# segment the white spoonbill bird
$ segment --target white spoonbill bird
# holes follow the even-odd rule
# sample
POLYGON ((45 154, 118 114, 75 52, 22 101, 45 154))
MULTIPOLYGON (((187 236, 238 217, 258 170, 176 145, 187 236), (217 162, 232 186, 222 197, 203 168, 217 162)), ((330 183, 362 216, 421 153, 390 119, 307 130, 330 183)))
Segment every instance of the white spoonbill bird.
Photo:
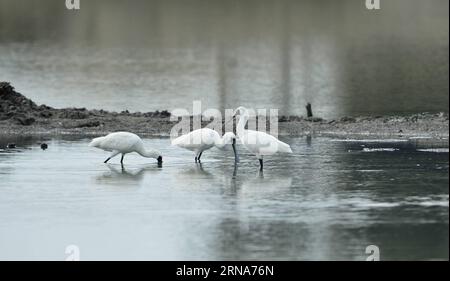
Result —
POLYGON ((234 154, 236 163, 239 162, 237 151, 235 145, 236 141, 236 137, 234 133, 230 132, 225 133, 221 138, 219 133, 214 130, 207 128, 201 128, 203 129, 198 129, 172 140, 172 145, 178 146, 195 152, 195 162, 200 161, 203 152, 213 147, 216 147, 220 149, 224 149, 227 144, 232 144, 234 154))
POLYGON ((251 130, 246 130, 245 127, 248 121, 250 116, 248 110, 244 107, 240 107, 235 110, 235 116, 238 112, 240 116, 236 131, 239 138, 245 148, 259 159, 260 165, 260 170, 263 171, 263 156, 270 155, 277 153, 293 153, 289 145, 279 140, 273 136, 264 132, 251 130))
POLYGON ((102 137, 94 138, 89 145, 91 147, 95 147, 103 150, 112 152, 110 156, 103 162, 106 163, 111 159, 119 154, 122 154, 121 160, 121 164, 123 164, 125 154, 135 152, 139 154, 144 157, 157 159, 158 163, 161 164, 162 162, 162 157, 161 153, 157 150, 151 149, 145 149, 142 139, 138 135, 128 132, 114 132, 102 137))

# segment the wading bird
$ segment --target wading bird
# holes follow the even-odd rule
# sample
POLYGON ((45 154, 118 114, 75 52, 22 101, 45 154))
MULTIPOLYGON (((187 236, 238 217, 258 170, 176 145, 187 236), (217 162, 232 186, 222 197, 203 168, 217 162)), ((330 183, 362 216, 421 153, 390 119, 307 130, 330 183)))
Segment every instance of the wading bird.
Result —
POLYGON ((195 162, 199 162, 203 152, 213 147, 216 147, 220 149, 224 149, 227 144, 232 144, 233 150, 235 157, 235 163, 239 162, 239 159, 235 145, 236 143, 236 137, 234 133, 230 132, 225 133, 221 138, 219 133, 214 130, 207 128, 201 128, 203 129, 198 129, 172 140, 172 145, 178 146, 195 152, 195 162))
POLYGON ((289 145, 285 143, 280 141, 275 137, 264 132, 251 130, 246 130, 245 127, 250 117, 248 110, 244 107, 240 107, 236 109, 235 114, 239 113, 240 117, 237 126, 237 134, 243 146, 250 152, 255 155, 259 159, 260 165, 260 170, 263 171, 263 156, 270 155, 277 153, 293 153, 289 145))
POLYGON ((93 139, 89 145, 91 147, 95 147, 103 150, 112 152, 110 156, 103 162, 106 163, 111 159, 119 154, 122 154, 121 160, 121 164, 123 164, 125 154, 135 152, 144 157, 157 159, 159 165, 162 163, 162 155, 158 150, 150 149, 149 150, 145 149, 143 142, 141 138, 135 134, 127 132, 114 132, 116 133, 111 133, 106 136, 93 139))

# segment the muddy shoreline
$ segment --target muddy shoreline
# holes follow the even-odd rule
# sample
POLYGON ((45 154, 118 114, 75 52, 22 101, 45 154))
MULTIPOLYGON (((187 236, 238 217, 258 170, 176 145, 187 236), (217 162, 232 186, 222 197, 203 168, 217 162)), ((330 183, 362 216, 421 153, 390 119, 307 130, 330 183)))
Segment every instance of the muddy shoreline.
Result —
MULTIPOLYGON (((169 136, 171 129, 178 122, 170 120, 170 113, 166 110, 146 113, 125 111, 121 112, 111 112, 103 110, 88 110, 84 108, 68 108, 58 109, 43 105, 38 105, 23 95, 15 91, 12 85, 6 82, 0 82, 0 135, 65 135, 69 134, 78 135, 100 135, 115 131, 127 130, 145 136, 169 136)), ((300 116, 280 116, 278 126, 279 135, 286 136, 306 136, 310 135, 323 136, 330 136, 346 138, 352 137, 407 138, 428 140, 434 143, 438 143, 442 146, 448 147, 449 127, 449 118, 448 113, 419 113, 410 115, 394 116, 367 116, 343 117, 339 119, 327 120, 320 118, 307 118, 300 116)), ((210 121, 202 123, 206 126, 210 121)))

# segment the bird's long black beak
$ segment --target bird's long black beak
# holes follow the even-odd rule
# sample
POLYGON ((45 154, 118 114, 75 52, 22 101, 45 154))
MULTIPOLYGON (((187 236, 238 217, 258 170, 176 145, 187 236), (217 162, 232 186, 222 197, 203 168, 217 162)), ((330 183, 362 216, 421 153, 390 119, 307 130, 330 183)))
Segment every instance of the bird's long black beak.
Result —
POLYGON ((157 158, 159 168, 161 165, 162 167, 163 160, 162 162, 162 157, 160 156, 157 158))
POLYGON ((238 152, 237 154, 236 143, 236 139, 233 139, 232 146, 235 158, 235 163, 239 163, 240 162, 238 152))

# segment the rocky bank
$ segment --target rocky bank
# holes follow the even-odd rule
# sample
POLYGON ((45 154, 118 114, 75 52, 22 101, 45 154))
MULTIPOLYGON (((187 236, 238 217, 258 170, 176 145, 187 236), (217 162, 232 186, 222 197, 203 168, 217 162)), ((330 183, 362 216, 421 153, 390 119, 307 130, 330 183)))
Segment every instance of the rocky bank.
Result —
MULTIPOLYGON (((121 112, 111 112, 99 109, 93 110, 88 110, 84 108, 68 108, 58 109, 43 105, 39 105, 14 90, 9 82, 0 82, 0 134, 18 134, 27 135, 44 134, 48 135, 61 134, 79 134, 98 135, 116 131, 125 130, 148 136, 168 136, 173 125, 178 123, 170 120, 170 114, 167 110, 146 113, 125 111, 121 112)), ((449 118, 448 113, 417 113, 417 114, 397 116, 367 116, 343 117, 339 119, 327 120, 320 118, 307 118, 300 116, 280 116, 278 126, 280 135, 301 136, 314 134, 315 135, 343 137, 357 136, 362 137, 378 137, 387 138, 396 137, 432 139, 448 145, 449 127, 449 118)))

